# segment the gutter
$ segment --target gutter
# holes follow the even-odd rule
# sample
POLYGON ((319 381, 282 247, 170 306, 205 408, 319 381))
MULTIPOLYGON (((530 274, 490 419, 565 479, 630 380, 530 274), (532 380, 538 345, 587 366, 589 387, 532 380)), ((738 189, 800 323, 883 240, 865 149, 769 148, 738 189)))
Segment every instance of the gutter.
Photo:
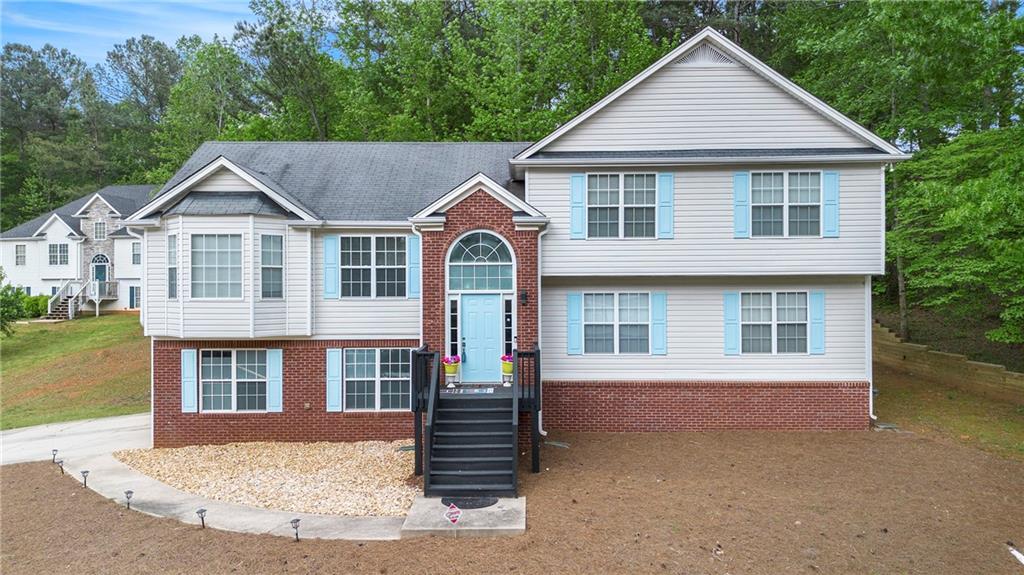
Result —
MULTIPOLYGON (((537 348, 541 351, 542 337, 543 330, 540 325, 542 314, 542 237, 549 232, 549 228, 546 227, 538 233, 537 242, 537 288, 538 292, 537 297, 537 348)), ((542 437, 547 437, 547 432, 543 426, 543 411, 541 408, 538 412, 538 431, 542 437)), ((543 394, 540 398, 543 406, 543 394)), ((541 383, 544 377, 541 376, 541 383)), ((537 361, 541 360, 538 356, 537 361)))

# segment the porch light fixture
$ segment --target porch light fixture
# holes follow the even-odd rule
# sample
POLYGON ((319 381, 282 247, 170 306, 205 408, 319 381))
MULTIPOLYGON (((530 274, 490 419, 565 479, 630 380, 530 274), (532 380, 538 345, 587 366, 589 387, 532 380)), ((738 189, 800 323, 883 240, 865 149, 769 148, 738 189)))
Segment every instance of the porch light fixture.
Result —
POLYGON ((59 466, 61 471, 61 475, 64 475, 63 463, 63 459, 59 460, 56 460, 55 463, 59 466))
POLYGON ((58 450, 56 449, 52 449, 52 462, 55 463, 56 463, 56 456, 58 452, 58 450))
POLYGON ((525 290, 521 290, 519 295, 519 299, 520 303, 524 305, 528 303, 529 299, 529 292, 525 290))
POLYGON ((126 500, 126 505, 127 509, 131 510, 130 503, 130 502, 134 492, 131 490, 127 490, 124 492, 126 500))
POLYGON ((299 536, 298 532, 299 528, 300 520, 299 518, 295 518, 290 521, 291 525, 295 532, 295 541, 298 542, 299 540, 299 536))
POLYGON ((83 478, 83 487, 87 487, 87 478, 89 474, 89 470, 83 470, 82 469, 81 474, 83 478))
POLYGON ((205 516, 207 512, 208 511, 204 508, 199 508, 196 512, 201 521, 201 526, 204 530, 205 528, 205 516))

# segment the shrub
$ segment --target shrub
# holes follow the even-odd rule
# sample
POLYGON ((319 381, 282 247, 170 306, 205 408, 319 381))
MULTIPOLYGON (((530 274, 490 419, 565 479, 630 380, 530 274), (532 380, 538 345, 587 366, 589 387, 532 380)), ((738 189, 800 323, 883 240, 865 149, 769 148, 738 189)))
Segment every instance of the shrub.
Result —
POLYGON ((40 317, 46 314, 48 310, 48 301, 51 296, 42 295, 30 296, 24 295, 22 299, 25 317, 32 318, 40 317))

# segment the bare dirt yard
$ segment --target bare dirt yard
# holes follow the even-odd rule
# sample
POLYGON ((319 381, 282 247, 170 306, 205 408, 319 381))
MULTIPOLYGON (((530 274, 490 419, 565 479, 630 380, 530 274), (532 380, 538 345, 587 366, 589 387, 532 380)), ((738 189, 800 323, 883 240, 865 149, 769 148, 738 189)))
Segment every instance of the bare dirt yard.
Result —
POLYGON ((1020 574, 1023 568, 1007 551, 1006 541, 1024 542, 1024 462, 937 437, 895 432, 805 433, 728 433, 633 434, 552 434, 551 439, 568 442, 569 449, 545 446, 542 474, 522 473, 522 491, 528 498, 528 532, 508 539, 440 539, 369 543, 303 540, 219 532, 130 512, 63 477, 53 464, 37 463, 2 467, 2 571, 7 574, 55 572, 86 573, 922 573, 1020 574))

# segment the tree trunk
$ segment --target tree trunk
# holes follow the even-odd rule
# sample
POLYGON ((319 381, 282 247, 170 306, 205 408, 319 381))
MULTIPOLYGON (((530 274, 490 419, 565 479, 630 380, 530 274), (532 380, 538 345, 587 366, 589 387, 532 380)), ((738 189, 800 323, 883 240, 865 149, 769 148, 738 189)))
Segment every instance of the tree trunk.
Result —
POLYGON ((902 256, 898 255, 896 258, 896 270, 898 290, 899 319, 898 334, 901 339, 905 341, 909 341, 908 311, 906 295, 906 289, 903 262, 902 256))

